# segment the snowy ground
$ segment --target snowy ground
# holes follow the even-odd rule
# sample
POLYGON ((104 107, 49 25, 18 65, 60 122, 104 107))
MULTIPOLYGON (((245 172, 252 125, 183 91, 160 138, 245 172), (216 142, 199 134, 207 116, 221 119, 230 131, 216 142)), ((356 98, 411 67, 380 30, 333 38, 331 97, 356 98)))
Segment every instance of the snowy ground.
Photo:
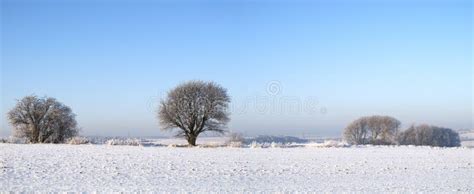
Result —
POLYGON ((466 148, 392 147, 324 148, 188 148, 90 145, 36 145, 0 144, 0 191, 25 191, 46 192, 77 191, 94 192, 125 191, 210 192, 243 192, 247 191, 278 192, 293 191, 358 192, 451 192, 455 191, 474 193, 474 150, 466 148))
POLYGON ((460 131, 459 133, 461 140, 461 144, 463 147, 467 147, 474 148, 474 130, 463 130, 465 131, 460 131))

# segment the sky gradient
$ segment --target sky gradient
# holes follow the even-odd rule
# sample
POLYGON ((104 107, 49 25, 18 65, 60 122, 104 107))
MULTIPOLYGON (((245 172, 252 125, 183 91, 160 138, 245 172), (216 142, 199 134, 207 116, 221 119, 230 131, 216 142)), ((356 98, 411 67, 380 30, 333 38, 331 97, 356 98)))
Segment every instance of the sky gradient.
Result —
POLYGON ((459 129, 472 128, 473 70, 472 0, 422 1, 287 1, 113 1, 47 1, 3 0, 1 6, 1 122, 0 135, 11 135, 11 129, 5 115, 15 104, 15 100, 31 94, 54 97, 72 108, 82 129, 82 135, 110 135, 157 136, 174 134, 160 131, 156 116, 158 101, 166 92, 184 81, 197 79, 217 82, 227 89, 232 98, 230 130, 250 135, 264 134, 283 135, 312 135, 337 136, 350 121, 366 115, 390 115, 400 120, 404 126, 425 123, 459 129))

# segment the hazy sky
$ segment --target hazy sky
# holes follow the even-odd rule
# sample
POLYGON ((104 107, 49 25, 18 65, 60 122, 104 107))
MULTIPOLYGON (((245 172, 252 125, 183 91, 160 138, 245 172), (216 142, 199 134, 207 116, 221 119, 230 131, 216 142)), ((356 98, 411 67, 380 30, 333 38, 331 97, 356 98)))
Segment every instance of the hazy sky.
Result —
POLYGON ((173 133, 160 132, 155 112, 158 101, 170 89, 182 82, 195 79, 214 81, 227 88, 232 100, 230 130, 243 132, 248 135, 263 134, 290 135, 338 135, 349 122, 361 116, 377 114, 395 116, 405 125, 426 123, 454 128, 472 128, 473 69, 472 2, 468 0, 424 1, 409 0, 395 1, 271 1, 258 0, 240 1, 89 1, 72 0, 67 2, 38 0, 3 0, 1 10, 1 103, 1 124, 0 135, 10 135, 11 129, 4 114, 15 105, 15 100, 30 94, 54 97, 72 108, 82 129, 82 135, 126 135, 139 136, 172 135, 173 133))

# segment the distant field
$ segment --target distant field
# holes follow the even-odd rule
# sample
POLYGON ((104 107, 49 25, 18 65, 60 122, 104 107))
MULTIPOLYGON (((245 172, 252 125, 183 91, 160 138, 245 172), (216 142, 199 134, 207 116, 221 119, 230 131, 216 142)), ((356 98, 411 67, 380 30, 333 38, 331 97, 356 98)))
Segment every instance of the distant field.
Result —
POLYGON ((465 147, 467 147, 474 148, 474 130, 469 130, 471 131, 461 131, 459 132, 461 140, 461 145, 465 147))
POLYGON ((456 191, 473 193, 474 168, 473 164, 474 150, 468 148, 386 147, 328 148, 183 148, 128 146, 82 145, 25 144, 0 144, 0 191, 24 191, 28 192, 97 191, 107 192, 112 191, 121 191, 212 192, 274 192, 278 191, 327 192, 349 191, 354 192, 444 192, 448 193, 456 191))

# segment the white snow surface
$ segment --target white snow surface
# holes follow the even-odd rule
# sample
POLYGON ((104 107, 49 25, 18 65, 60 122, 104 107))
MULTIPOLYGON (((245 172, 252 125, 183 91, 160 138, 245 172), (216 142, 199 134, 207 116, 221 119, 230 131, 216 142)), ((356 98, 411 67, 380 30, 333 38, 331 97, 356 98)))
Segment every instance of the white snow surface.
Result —
POLYGON ((409 192, 444 193, 459 192, 474 193, 473 148, 440 148, 401 146, 387 146, 339 148, 317 148, 313 147, 289 148, 185 148, 93 145, 64 145, 42 144, 35 145, 7 144, 0 144, 0 191, 31 192, 163 192, 197 192, 201 193, 216 192, 394 192, 409 192))

